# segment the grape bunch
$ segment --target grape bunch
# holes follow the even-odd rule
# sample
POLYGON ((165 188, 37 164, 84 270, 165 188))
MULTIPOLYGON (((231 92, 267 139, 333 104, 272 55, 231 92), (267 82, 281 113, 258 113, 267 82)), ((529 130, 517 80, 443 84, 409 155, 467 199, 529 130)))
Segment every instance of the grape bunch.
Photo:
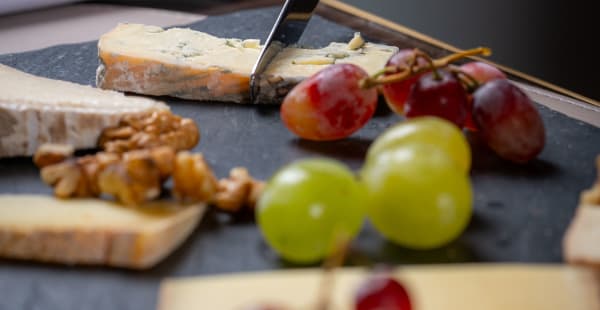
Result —
POLYGON ((433 59, 423 52, 415 49, 405 49, 392 56, 384 69, 372 76, 368 76, 364 70, 354 64, 338 64, 329 66, 297 85, 284 99, 281 109, 281 116, 286 127, 300 137, 311 140, 335 140, 347 137, 363 127, 373 115, 377 102, 377 87, 381 89, 387 105, 395 112, 408 118, 423 116, 435 116, 446 119, 459 127, 478 132, 489 147, 501 157, 514 162, 523 163, 535 158, 542 150, 545 144, 545 129, 539 113, 530 98, 516 86, 508 81, 506 75, 497 68, 486 63, 476 61, 457 66, 451 63, 467 56, 491 54, 488 48, 476 48, 437 59, 433 59))
POLYGON ((416 249, 428 249, 442 246, 458 237, 468 224, 472 211, 472 193, 468 175, 471 161, 470 147, 460 129, 450 122, 440 118, 426 116, 410 119, 389 129, 376 139, 368 151, 365 163, 357 178, 345 165, 332 160, 319 158, 299 160, 280 169, 268 182, 256 208, 257 222, 266 241, 277 253, 287 260, 299 263, 312 263, 330 255, 340 242, 352 240, 358 233, 366 216, 385 238, 403 246, 416 249))
POLYGON ((443 246, 458 237, 467 226, 472 214, 472 192, 468 174, 471 160, 470 148, 460 129, 450 122, 437 117, 425 116, 410 119, 389 129, 376 139, 368 151, 366 163, 360 171, 361 181, 365 184, 369 201, 366 213, 374 226, 383 236, 397 244, 414 249, 429 249, 443 246))

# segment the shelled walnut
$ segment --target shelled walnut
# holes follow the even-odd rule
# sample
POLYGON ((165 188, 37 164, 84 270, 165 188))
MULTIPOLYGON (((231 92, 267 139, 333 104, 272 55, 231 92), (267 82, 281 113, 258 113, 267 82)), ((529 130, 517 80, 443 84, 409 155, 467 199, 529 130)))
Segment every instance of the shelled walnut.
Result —
POLYGON ((212 201, 217 189, 217 181, 212 171, 205 161, 202 154, 192 154, 186 151, 177 153, 175 160, 173 174, 173 196, 180 200, 187 201, 212 201))
POLYGON ((106 166, 98 175, 97 182, 100 192, 112 195, 126 205, 138 205, 144 202, 155 199, 160 195, 163 182, 173 169, 173 164, 174 152, 172 148, 163 146, 158 148, 150 149, 136 150, 124 153, 120 160, 106 166))
POLYGON ((240 167, 236 167, 230 171, 229 178, 225 178, 218 181, 218 190, 215 196, 214 204, 219 209, 230 212, 237 212, 245 206, 253 209, 264 187, 264 182, 253 179, 248 172, 246 168, 240 167))
MULTIPOLYGON (((119 160, 119 157, 115 154, 105 153, 101 152, 94 155, 90 155, 78 158, 66 158, 61 162, 47 165, 42 167, 40 172, 42 180, 46 183, 54 187, 54 192, 56 196, 61 198, 76 197, 94 197, 99 195, 100 191, 96 182, 98 173, 103 170, 106 166, 119 160)), ((43 151, 40 147, 41 151, 37 151, 40 157, 44 156, 43 151)))
POLYGON ((199 142, 200 136, 199 130, 195 122, 191 119, 187 118, 183 118, 168 111, 156 111, 148 114, 124 117, 116 127, 108 128, 103 131, 97 144, 106 151, 111 152, 120 153, 136 149, 142 149, 163 146, 169 146, 178 151, 191 149, 199 142))
MULTIPOLYGON (((121 154, 102 152, 77 158, 69 157, 60 162, 41 167, 41 177, 44 182, 54 187, 55 195, 60 198, 79 197, 95 197, 101 194, 111 194, 118 200, 128 205, 137 205, 157 197, 160 193, 162 184, 172 172, 175 153, 172 148, 164 146, 155 148, 130 151, 121 154)), ((41 147, 35 155, 39 158, 46 158, 49 147, 41 147)), ((41 165, 45 161, 36 161, 41 165)))
POLYGON ((63 161, 68 158, 73 156, 74 152, 74 148, 72 145, 60 144, 52 144, 48 143, 40 146, 37 151, 33 158, 34 163, 41 168, 49 165, 58 163, 63 161))
POLYGON ((195 154, 185 151, 176 152, 171 146, 164 146, 120 152, 102 152, 77 158, 72 157, 72 151, 68 146, 54 145, 45 145, 39 148, 35 156, 35 162, 41 169, 42 181, 54 187, 55 196, 62 198, 77 197, 96 197, 106 193, 126 205, 139 205, 160 196, 164 182, 172 176, 173 181, 172 196, 180 201, 193 202, 201 201, 213 204, 219 209, 229 212, 239 212, 243 207, 253 208, 264 187, 264 182, 253 179, 245 168, 237 167, 231 170, 229 177, 218 180, 200 152, 195 154))

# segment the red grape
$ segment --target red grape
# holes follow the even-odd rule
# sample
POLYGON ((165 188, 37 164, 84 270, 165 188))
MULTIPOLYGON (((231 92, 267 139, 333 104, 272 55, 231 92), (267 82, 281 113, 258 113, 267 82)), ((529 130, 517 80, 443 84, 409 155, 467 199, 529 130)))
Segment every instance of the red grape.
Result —
POLYGON ((460 66, 460 70, 466 73, 477 80, 481 84, 497 79, 507 79, 506 75, 501 71, 495 67, 489 64, 482 62, 470 62, 460 66))
POLYGON ((539 113, 533 103, 525 93, 505 79, 497 79, 485 84, 475 91, 473 98, 474 102, 473 115, 484 139, 490 148, 503 158, 516 162, 523 163, 535 158, 543 149, 545 142, 545 129, 539 113))
POLYGON ((472 112, 473 108, 473 99, 472 95, 467 95, 467 106, 466 111, 467 113, 464 124, 464 128, 465 128, 471 131, 478 131, 478 127, 473 118, 472 112))
POLYGON ((436 116, 447 119, 462 128, 466 118, 467 112, 467 93, 457 78, 451 73, 442 69, 438 69, 439 78, 434 72, 430 72, 420 77, 412 88, 405 106, 405 114, 408 118, 425 115, 436 116))
MULTIPOLYGON (((483 84, 496 79, 507 79, 506 75, 501 71, 495 67, 489 64, 482 62, 469 62, 460 66, 460 70, 476 80, 479 84, 483 84)), ((474 121, 472 114, 472 97, 468 97, 467 115, 464 126, 468 129, 473 131, 477 131, 478 129, 474 121)))
POLYGON ((397 281, 389 276, 375 275, 370 278, 359 287, 356 297, 355 304, 355 310, 411 310, 412 308, 408 293, 404 287, 397 281))
POLYGON ((363 89, 359 87, 359 81, 369 75, 364 70, 354 64, 336 64, 327 67, 300 83, 288 93, 281 107, 281 118, 288 129, 303 138, 313 140, 334 140, 347 137, 365 125, 372 116, 375 110, 377 102, 377 92, 375 88, 363 89))
MULTIPOLYGON (((382 86, 382 91, 387 104, 392 110, 398 114, 403 114, 404 105, 409 94, 411 88, 421 74, 415 75, 405 80, 398 82, 386 84, 382 86)), ((401 68, 408 68, 410 60, 415 56, 415 49, 403 49, 391 57, 385 66, 395 66, 401 68)), ((427 66, 427 62, 423 58, 419 57, 417 61, 418 66, 421 67, 427 66)))

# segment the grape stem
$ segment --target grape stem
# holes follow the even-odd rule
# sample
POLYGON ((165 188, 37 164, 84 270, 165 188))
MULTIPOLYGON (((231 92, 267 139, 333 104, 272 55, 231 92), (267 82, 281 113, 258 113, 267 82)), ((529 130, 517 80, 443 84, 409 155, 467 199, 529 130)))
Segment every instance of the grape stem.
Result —
MULTIPOLYGON (((416 63, 416 59, 421 58, 428 62, 429 67, 428 67, 432 72, 435 80, 441 80, 441 76, 438 71, 436 65, 434 61, 430 56, 418 49, 415 49, 414 56, 415 61, 416 63)), ((411 67, 411 72, 414 72, 414 68, 411 67)), ((428 68, 423 68, 426 69, 428 68)))
POLYGON ((452 71, 455 75, 463 85, 467 91, 469 93, 473 93, 480 85, 479 81, 478 81, 471 75, 461 70, 460 69, 460 68, 456 66, 451 65, 449 66, 451 73, 452 71))
POLYGON ((480 47, 472 49, 459 52, 433 60, 425 53, 415 48, 415 55, 408 67, 402 66, 388 66, 371 76, 363 79, 359 83, 360 88, 369 88, 382 85, 399 82, 407 79, 411 77, 428 71, 433 69, 434 75, 438 72, 434 69, 436 68, 444 67, 457 60, 467 57, 480 55, 487 56, 491 55, 491 49, 484 47, 480 47), (415 66, 417 57, 422 57, 429 62, 430 66, 426 67, 414 68, 415 66))
POLYGON ((340 237, 336 249, 323 263, 324 273, 319 286, 317 302, 315 308, 317 310, 326 310, 330 309, 331 302, 334 284, 334 270, 338 267, 342 265, 349 249, 350 243, 350 238, 340 237))

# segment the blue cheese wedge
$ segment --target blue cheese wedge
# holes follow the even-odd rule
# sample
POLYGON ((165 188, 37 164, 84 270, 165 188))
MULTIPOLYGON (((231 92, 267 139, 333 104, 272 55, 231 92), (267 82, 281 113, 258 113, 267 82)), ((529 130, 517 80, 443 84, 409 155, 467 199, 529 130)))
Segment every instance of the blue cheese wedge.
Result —
POLYGON ((72 144, 76 149, 96 148, 97 139, 104 128, 116 125, 123 116, 147 113, 151 111, 169 109, 166 105, 160 102, 140 97, 127 97, 119 92, 103 90, 73 83, 34 76, 7 66, 0 65, 0 157, 21 156, 29 156, 34 154, 39 145, 46 143, 72 144))
MULTIPOLYGON (((96 80, 98 87, 150 95, 165 95, 187 99, 236 102, 241 103, 248 103, 250 72, 259 55, 261 46, 258 40, 251 39, 247 40, 216 37, 202 32, 179 28, 163 29, 159 27, 137 24, 121 24, 101 37, 98 44, 100 63, 96 80)), ((259 103, 278 103, 292 87, 302 80, 331 64, 338 63, 352 63, 360 66, 369 73, 374 73, 384 67, 389 57, 398 51, 397 47, 362 42, 356 36, 350 43, 332 43, 322 49, 286 48, 276 56, 259 80, 260 86, 259 103)))

